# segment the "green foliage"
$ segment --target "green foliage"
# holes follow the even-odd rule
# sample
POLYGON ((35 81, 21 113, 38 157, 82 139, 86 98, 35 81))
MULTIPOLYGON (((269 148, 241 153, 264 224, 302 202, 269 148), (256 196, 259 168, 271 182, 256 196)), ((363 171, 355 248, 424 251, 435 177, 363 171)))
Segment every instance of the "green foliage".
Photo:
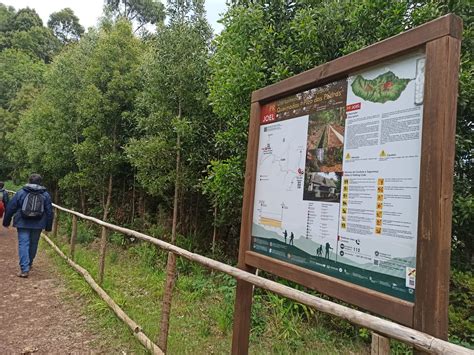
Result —
POLYGON ((21 9, 14 15, 10 24, 9 29, 16 31, 28 31, 35 27, 42 27, 43 23, 41 19, 34 9, 32 9, 28 8, 21 9))
POLYGON ((137 31, 147 24, 157 24, 163 21, 165 16, 164 6, 160 1, 154 0, 105 0, 105 10, 108 15, 118 18, 125 18, 131 21, 135 21, 138 25, 135 31, 137 31))
POLYGON ((140 260, 143 266, 153 269, 157 266, 158 257, 157 248, 147 243, 139 243, 129 249, 131 254, 132 255, 136 256, 138 260, 140 260))
POLYGON ((63 44, 67 44, 73 41, 78 41, 84 32, 84 28, 80 25, 79 20, 71 8, 65 8, 57 12, 52 13, 48 21, 48 27, 52 30, 54 34, 63 44))
POLYGON ((209 54, 210 28, 204 16, 203 2, 199 0, 180 2, 170 1, 167 9, 170 14, 169 24, 157 26, 157 33, 150 40, 150 47, 142 58, 141 75, 144 81, 144 87, 137 99, 135 117, 141 138, 132 139, 127 149, 129 159, 136 169, 139 183, 151 194, 169 200, 176 179, 180 179, 181 188, 185 190, 195 189, 212 152, 213 126, 212 115, 206 101, 206 80, 208 76, 207 62, 209 54), (181 174, 177 178, 175 158, 177 148, 181 154, 181 174))
POLYGON ((460 344, 460 345, 474 349, 474 275, 470 272, 465 272, 453 271, 451 275, 450 295, 449 318, 449 337, 450 341, 460 344))
POLYGON ((0 49, 3 50, 8 48, 12 48, 26 53, 34 59, 39 59, 47 63, 51 62, 52 58, 60 50, 60 43, 49 29, 43 26, 43 22, 35 10, 28 8, 21 9, 16 12, 14 8, 0 4, 0 49))

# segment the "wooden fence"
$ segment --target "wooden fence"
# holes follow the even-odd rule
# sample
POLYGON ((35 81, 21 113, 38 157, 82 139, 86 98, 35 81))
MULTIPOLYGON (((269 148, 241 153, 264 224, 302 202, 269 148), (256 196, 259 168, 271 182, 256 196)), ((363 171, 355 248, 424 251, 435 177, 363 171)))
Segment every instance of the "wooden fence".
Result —
POLYGON ((338 317, 371 330, 376 334, 375 339, 381 344, 372 344, 372 354, 388 353, 387 343, 383 341, 384 337, 398 340, 426 353, 441 354, 467 354, 474 355, 474 351, 468 349, 402 325, 335 303, 244 271, 235 267, 189 251, 164 241, 130 229, 118 226, 84 214, 53 204, 56 211, 52 232, 53 236, 57 236, 60 211, 64 212, 72 216, 72 228, 70 242, 70 257, 64 254, 47 235, 43 234, 43 239, 73 268, 83 276, 85 280, 130 329, 143 346, 153 354, 165 354, 162 350, 146 336, 141 327, 126 314, 100 286, 104 278, 107 241, 107 235, 110 230, 151 243, 169 252, 197 263, 210 269, 228 274, 236 279, 245 281, 263 289, 280 295, 313 308, 318 311, 338 317), (77 228, 78 218, 91 222, 102 227, 99 264, 99 282, 95 281, 89 272, 73 261, 77 236, 77 228))

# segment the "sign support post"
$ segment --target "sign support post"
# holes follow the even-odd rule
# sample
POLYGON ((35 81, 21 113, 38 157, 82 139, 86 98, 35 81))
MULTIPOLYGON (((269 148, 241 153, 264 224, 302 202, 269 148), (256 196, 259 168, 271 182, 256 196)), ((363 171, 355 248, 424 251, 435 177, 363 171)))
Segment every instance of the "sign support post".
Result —
MULTIPOLYGON (((237 284, 235 302, 233 332, 232 347, 232 355, 244 355, 248 354, 248 350, 251 324, 251 311, 253 296, 253 285, 238 279, 237 284)), ((243 205, 240 238, 238 268, 254 274, 257 269, 246 264, 245 259, 245 252, 250 249, 252 227, 253 199, 255 192, 255 186, 254 181, 256 173, 257 159, 256 155, 248 154, 247 156, 243 205)), ((260 112, 260 104, 257 102, 251 104, 250 120, 248 142, 248 152, 258 150, 258 132, 260 112)))
POLYGON ((439 338, 447 340, 448 332, 448 317, 450 264, 452 209, 454 156, 455 151, 456 109, 460 47, 460 39, 446 36, 426 44, 427 63, 426 67, 425 98, 426 103, 424 117, 426 124, 423 125, 422 148, 422 156, 427 158, 421 160, 420 200, 419 211, 417 270, 424 270, 423 277, 418 277, 414 310, 414 328, 439 338))

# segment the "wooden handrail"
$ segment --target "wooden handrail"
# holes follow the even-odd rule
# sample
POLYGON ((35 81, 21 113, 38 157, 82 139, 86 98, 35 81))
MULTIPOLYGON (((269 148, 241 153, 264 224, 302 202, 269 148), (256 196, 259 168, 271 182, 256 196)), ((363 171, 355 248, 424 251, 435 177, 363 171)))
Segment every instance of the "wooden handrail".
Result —
POLYGON ((399 324, 326 300, 244 271, 235 267, 189 251, 164 241, 130 229, 118 226, 84 214, 53 204, 54 208, 99 225, 106 228, 153 244, 163 249, 217 271, 225 273, 237 279, 242 280, 264 289, 288 298, 326 313, 342 318, 351 322, 372 330, 377 333, 403 342, 425 352, 437 354, 474 354, 474 351, 468 349, 399 324))
POLYGON ((141 327, 125 313, 115 301, 98 285, 88 271, 77 264, 71 259, 66 256, 44 233, 42 236, 45 241, 74 269, 80 274, 81 274, 86 281, 117 315, 132 331, 134 335, 142 344, 146 348, 154 355, 162 355, 165 353, 146 336, 141 327))
MULTIPOLYGON (((377 333, 400 341, 426 352, 436 354, 467 354, 474 355, 474 351, 468 349, 405 326, 329 301, 264 278, 229 265, 189 251, 164 241, 127 228, 118 226, 84 214, 53 204, 56 209, 94 223, 103 227, 153 244, 163 249, 217 271, 225 273, 239 280, 245 281, 254 285, 311 307, 322 312, 333 315, 369 329, 377 333)), ((48 243, 75 269, 86 278, 87 271, 75 263, 61 252, 49 239, 45 238, 48 243)), ((140 331, 140 335, 147 339, 139 339, 145 345, 156 346, 140 331)), ((99 286, 86 280, 95 290, 99 289, 106 293, 99 286)), ((119 319, 128 318, 125 313, 119 319)), ((113 301, 107 294, 107 299, 113 301)), ((162 351, 157 347, 156 352, 162 351)), ((99 295, 105 300, 102 294, 99 295)))

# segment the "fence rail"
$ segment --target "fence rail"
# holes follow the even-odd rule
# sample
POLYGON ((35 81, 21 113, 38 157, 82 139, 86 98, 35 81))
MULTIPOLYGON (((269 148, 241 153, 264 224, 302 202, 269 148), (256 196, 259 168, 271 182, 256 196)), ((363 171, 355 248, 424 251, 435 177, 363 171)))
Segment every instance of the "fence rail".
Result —
MULTIPOLYGON (((364 327, 389 338, 398 340, 414 347, 419 350, 429 353, 440 354, 469 354, 474 355, 474 351, 468 349, 402 325, 329 301, 264 278, 229 265, 189 251, 164 241, 136 231, 105 222, 99 219, 53 204, 56 211, 55 219, 57 227, 59 219, 59 210, 73 216, 73 225, 71 239, 71 255, 74 259, 75 242, 77 235, 77 217, 101 226, 104 229, 113 231, 148 242, 170 252, 202 265, 210 269, 228 274, 236 279, 245 281, 253 285, 311 307, 317 310, 346 320, 350 322, 364 327)), ((122 320, 129 326, 143 345, 154 354, 163 354, 162 350, 155 344, 142 332, 140 327, 123 312, 92 278, 89 273, 64 254, 48 237, 44 236, 46 242, 79 273, 83 276, 90 285, 118 316, 122 320)), ((100 258, 105 258, 105 248, 100 258)), ((102 266, 104 261, 100 260, 102 266)), ((57 233, 57 228, 53 233, 57 233)))

